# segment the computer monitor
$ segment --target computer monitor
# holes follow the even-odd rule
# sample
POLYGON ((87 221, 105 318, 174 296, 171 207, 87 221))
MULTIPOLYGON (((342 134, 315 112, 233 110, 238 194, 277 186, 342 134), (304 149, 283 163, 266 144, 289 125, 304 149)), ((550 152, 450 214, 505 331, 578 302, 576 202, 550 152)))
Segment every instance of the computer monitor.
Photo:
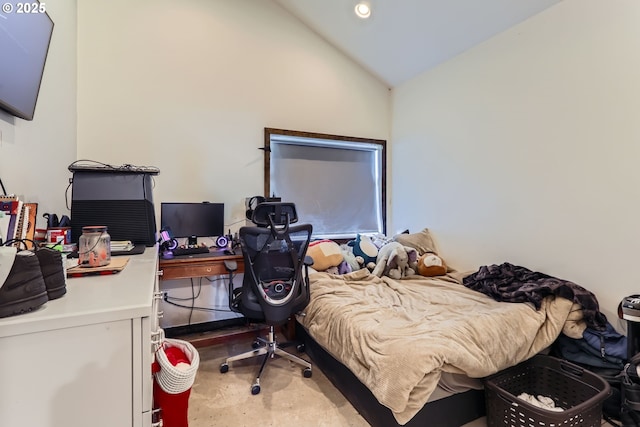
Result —
POLYGON ((171 233, 172 237, 180 238, 191 237, 215 237, 224 235, 224 204, 204 202, 200 203, 167 203, 163 202, 161 205, 161 225, 162 229, 169 229, 171 233))

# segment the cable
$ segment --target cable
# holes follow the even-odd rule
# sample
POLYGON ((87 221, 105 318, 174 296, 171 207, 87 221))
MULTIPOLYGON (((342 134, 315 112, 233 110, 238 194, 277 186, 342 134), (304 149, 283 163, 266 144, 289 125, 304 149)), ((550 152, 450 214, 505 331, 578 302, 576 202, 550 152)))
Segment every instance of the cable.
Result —
MULTIPOLYGON (((208 277, 203 277, 207 280, 212 283, 218 280, 221 280, 216 278, 212 279, 208 277)), ((234 279, 236 276, 236 274, 232 274, 231 277, 231 281, 233 281, 233 277, 234 279)))
MULTIPOLYGON (((201 279, 200 277, 199 285, 198 294, 194 296, 184 298, 180 297, 168 297, 170 298, 177 301, 191 301, 195 298, 197 298, 201 295, 200 294, 202 288, 201 283, 201 279)), ((193 278, 191 278, 191 285, 193 288, 193 278)))
POLYGON ((9 194, 7 193, 3 183, 1 179, 0 180, 0 186, 2 190, 2 194, 5 195, 9 194))
MULTIPOLYGON (((193 314, 195 303, 195 292, 193 280, 190 280, 191 284, 192 297, 191 304, 191 309, 190 309, 188 321, 188 325, 191 325, 192 314, 193 314)), ((201 284, 201 279, 200 282, 201 284)))
MULTIPOLYGON (((199 281, 199 287, 196 295, 194 288, 193 278, 191 279, 192 295, 193 296, 184 298, 180 297, 174 297, 170 296, 165 292, 163 296, 163 300, 169 304, 178 307, 188 309, 190 310, 188 324, 191 325, 191 321, 192 315, 194 310, 205 311, 217 312, 234 313, 239 314, 231 309, 225 309, 206 307, 195 306, 195 299, 199 297, 201 293, 202 287, 202 277, 199 281), (191 305, 185 305, 174 302, 175 301, 191 301, 191 305)), ((208 277, 204 277, 211 282, 217 281, 215 279, 211 279, 208 277)), ((224 278, 219 280, 223 280, 224 285, 224 278)), ((241 315, 237 316, 241 318, 241 315)))
POLYGON ((172 301, 168 300, 168 298, 172 298, 165 295, 164 300, 167 303, 174 306, 187 309, 203 311, 218 312, 235 313, 239 315, 236 317, 243 317, 238 313, 229 309, 223 309, 207 307, 193 306, 189 306, 176 303, 172 301))
POLYGON ((72 210, 71 209, 69 205, 69 198, 68 193, 70 188, 71 188, 73 180, 71 177, 69 180, 69 183, 65 191, 65 205, 68 211, 72 210))
POLYGON ((246 221, 246 219, 244 218, 242 219, 241 219, 237 221, 227 224, 224 225, 225 228, 229 227, 236 224, 246 221))
POLYGON ((156 174, 159 173, 159 168, 152 166, 139 166, 128 164, 124 164, 120 166, 115 166, 97 161, 93 160, 85 159, 80 159, 71 163, 68 167, 69 171, 73 171, 74 166, 82 168, 86 168, 97 167, 117 171, 131 171, 135 172, 156 174))

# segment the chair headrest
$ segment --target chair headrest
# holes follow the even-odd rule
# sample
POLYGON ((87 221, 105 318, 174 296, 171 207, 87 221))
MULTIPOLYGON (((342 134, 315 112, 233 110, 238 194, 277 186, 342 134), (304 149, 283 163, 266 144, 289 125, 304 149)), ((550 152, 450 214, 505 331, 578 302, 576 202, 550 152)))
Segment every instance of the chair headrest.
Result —
POLYGON ((251 220, 258 226, 268 226, 272 223, 269 220, 270 217, 274 225, 286 225, 294 223, 298 221, 297 211, 294 203, 286 202, 264 202, 258 204, 254 210, 251 220))

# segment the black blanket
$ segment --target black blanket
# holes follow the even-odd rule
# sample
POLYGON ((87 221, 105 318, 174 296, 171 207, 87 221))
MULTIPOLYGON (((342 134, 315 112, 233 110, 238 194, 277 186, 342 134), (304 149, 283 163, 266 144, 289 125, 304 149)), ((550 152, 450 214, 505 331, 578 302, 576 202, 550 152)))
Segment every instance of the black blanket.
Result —
POLYGON ((532 302, 538 310, 544 297, 551 295, 565 298, 581 305, 583 310, 583 317, 588 327, 598 330, 606 329, 607 320, 605 315, 599 311, 599 305, 595 295, 582 287, 572 282, 556 278, 539 272, 534 272, 526 268, 506 263, 499 265, 483 266, 476 272, 462 279, 464 286, 490 296, 497 301, 512 302, 532 302))

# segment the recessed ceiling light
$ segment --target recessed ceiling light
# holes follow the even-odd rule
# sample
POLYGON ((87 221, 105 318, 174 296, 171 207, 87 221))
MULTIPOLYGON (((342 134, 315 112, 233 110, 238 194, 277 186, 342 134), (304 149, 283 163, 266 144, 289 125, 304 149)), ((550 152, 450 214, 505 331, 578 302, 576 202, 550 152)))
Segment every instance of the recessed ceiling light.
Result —
POLYGON ((369 18, 371 14, 371 10, 370 5, 366 2, 359 2, 355 7, 355 12, 358 17, 364 19, 369 18))

